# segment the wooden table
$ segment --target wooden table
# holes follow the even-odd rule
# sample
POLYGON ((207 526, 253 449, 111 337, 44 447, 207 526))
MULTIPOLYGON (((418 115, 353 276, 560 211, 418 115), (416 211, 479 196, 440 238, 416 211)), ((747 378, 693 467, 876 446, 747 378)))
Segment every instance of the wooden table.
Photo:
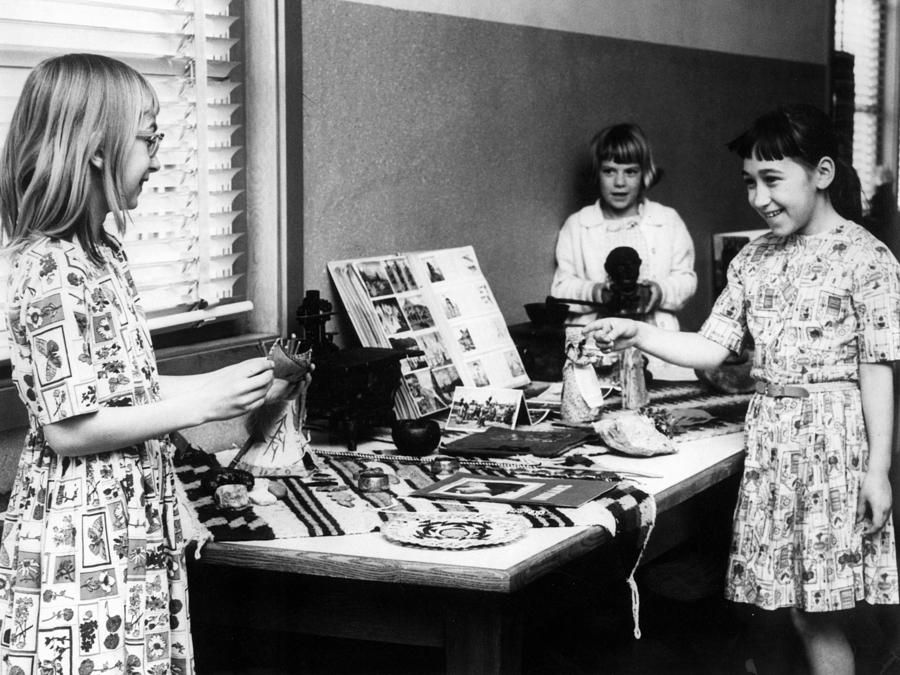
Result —
MULTIPOLYGON (((438 551, 393 545, 377 533, 331 537, 298 538, 246 543, 211 543, 205 547, 192 575, 192 602, 192 613, 197 624, 222 625, 236 621, 263 630, 294 630, 304 633, 443 648, 447 673, 517 673, 521 666, 523 619, 530 588, 541 577, 599 549, 610 539, 607 531, 598 527, 531 529, 523 539, 502 547, 461 551, 438 551)), ((655 495, 658 509, 657 525, 644 558, 650 557, 678 541, 684 515, 678 510, 694 496, 736 474, 742 465, 742 434, 732 434, 681 444, 678 454, 651 458, 606 457, 609 468, 657 474, 662 477, 643 480, 640 486, 655 495)))

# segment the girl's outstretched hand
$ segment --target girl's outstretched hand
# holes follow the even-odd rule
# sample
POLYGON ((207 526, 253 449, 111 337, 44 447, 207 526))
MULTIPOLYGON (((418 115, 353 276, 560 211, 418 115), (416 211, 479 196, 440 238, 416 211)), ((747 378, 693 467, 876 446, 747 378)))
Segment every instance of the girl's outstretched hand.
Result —
POLYGON ((583 330, 583 334, 592 337, 600 348, 605 351, 620 351, 636 344, 639 327, 638 322, 629 319, 615 318, 601 318, 586 325, 583 330))
POLYGON ((890 482, 886 472, 868 471, 864 477, 860 489, 858 500, 856 519, 858 525, 862 525, 864 535, 871 535, 881 530, 891 512, 892 494, 890 482))
POLYGON ((200 407, 199 412, 204 421, 224 420, 239 416, 257 408, 263 404, 267 393, 273 381, 273 364, 268 358, 260 357, 240 362, 209 373, 208 381, 196 393, 195 401, 200 407))

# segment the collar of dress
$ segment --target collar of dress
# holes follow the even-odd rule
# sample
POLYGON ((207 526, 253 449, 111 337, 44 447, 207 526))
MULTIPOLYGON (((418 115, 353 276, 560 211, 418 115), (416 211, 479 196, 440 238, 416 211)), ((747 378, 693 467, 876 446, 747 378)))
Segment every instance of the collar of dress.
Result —
POLYGON ((609 232, 615 232, 629 229, 638 226, 661 226, 664 224, 647 213, 647 201, 642 201, 638 206, 638 214, 632 217, 617 219, 605 219, 598 199, 582 216, 580 220, 581 226, 589 229, 602 227, 609 232))

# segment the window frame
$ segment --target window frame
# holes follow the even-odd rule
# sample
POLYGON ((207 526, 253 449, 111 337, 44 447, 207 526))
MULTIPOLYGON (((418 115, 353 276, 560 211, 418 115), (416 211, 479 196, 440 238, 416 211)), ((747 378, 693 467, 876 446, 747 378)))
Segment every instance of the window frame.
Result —
MULTIPOLYGON (((301 4, 277 0, 273 2, 244 1, 243 12, 244 36, 246 161, 245 165, 248 265, 247 294, 254 304, 253 311, 234 319, 236 334, 156 350, 160 372, 164 374, 188 374, 212 370, 242 359, 258 355, 257 340, 287 332, 292 318, 289 308, 299 306, 302 299, 302 226, 302 128, 286 125, 286 99, 290 97, 292 126, 303 120, 299 102, 302 98, 299 31, 301 4), (286 69, 286 24, 292 25, 291 48, 296 55, 290 68, 286 69), (290 87, 294 89, 293 96, 285 96, 290 87), (297 189, 287 190, 287 185, 295 185, 297 189), (294 166, 288 170, 288 159, 294 166)), ((0 367, 0 433, 27 426, 27 417, 11 378, 11 364, 5 359, 0 367)), ((203 328, 202 323, 184 331, 203 328)))

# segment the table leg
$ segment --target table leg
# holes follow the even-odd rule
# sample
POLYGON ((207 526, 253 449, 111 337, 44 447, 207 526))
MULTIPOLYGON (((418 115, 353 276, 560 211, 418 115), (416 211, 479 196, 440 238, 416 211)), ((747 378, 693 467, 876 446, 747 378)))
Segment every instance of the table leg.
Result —
POLYGON ((479 601, 465 602, 445 607, 445 649, 446 669, 447 675, 485 675, 496 674, 515 675, 521 672, 522 651, 523 615, 517 598, 508 596, 486 599, 479 601))

